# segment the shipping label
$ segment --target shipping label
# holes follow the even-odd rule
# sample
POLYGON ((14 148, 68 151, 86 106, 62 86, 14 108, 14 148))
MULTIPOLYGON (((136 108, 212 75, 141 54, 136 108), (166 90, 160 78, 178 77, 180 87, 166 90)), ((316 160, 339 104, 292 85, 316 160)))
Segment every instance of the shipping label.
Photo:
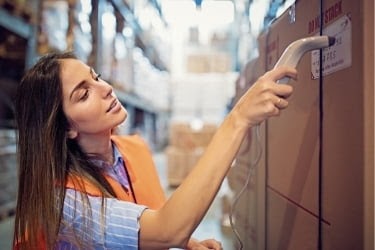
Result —
MULTIPOLYGON (((322 61, 323 65, 323 75, 328 75, 335 72, 351 66, 352 62, 352 27, 350 15, 345 15, 339 19, 325 28, 323 30, 323 34, 334 37, 336 38, 335 44, 328 48, 323 49, 322 61)), ((313 79, 319 78, 320 56, 320 50, 314 50, 311 54, 311 74, 313 79)))

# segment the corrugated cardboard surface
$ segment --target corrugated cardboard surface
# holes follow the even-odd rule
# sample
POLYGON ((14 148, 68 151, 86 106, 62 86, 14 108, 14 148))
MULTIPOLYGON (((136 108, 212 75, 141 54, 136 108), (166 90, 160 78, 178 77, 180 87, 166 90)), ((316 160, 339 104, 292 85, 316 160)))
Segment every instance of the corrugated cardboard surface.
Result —
MULTIPOLYGON (((234 200, 239 194, 242 188, 246 189, 238 199, 237 205, 235 207, 233 216, 235 227, 241 238, 244 249, 265 249, 265 193, 265 127, 263 123, 258 129, 254 128, 249 131, 248 135, 242 143, 233 166, 230 170, 228 176, 228 183, 234 194, 231 202, 234 206, 234 200), (250 170, 251 176, 248 186, 244 186, 250 170), (258 162, 255 158, 259 158, 258 162)), ((251 86, 261 74, 262 66, 264 63, 263 58, 258 58, 248 62, 242 71, 236 82, 236 95, 233 102, 237 102, 240 98, 251 86)), ((237 249, 239 245, 236 240, 235 246, 237 249)))
POLYGON ((202 127, 195 129, 188 123, 172 123, 170 127, 169 143, 165 151, 167 157, 168 175, 168 181, 170 186, 179 186, 181 183, 198 161, 211 140, 218 126, 211 124, 202 124, 202 127))
POLYGON ((363 35, 364 47, 367 48, 364 58, 364 65, 363 72, 365 85, 364 98, 365 122, 365 148, 364 152, 365 156, 365 178, 364 182, 365 188, 364 192, 365 202, 364 221, 365 225, 364 229, 365 229, 364 239, 365 243, 365 249, 374 249, 374 173, 374 117, 373 119, 374 113, 374 0, 366 0, 363 5, 364 11, 363 15, 364 21, 363 27, 369 27, 364 29, 363 35))
POLYGON ((279 250, 314 250, 318 249, 316 240, 318 237, 318 219, 299 207, 287 200, 283 198, 272 190, 267 190, 267 219, 268 223, 267 230, 267 245, 266 249, 279 250))
POLYGON ((171 123, 170 128, 169 145, 177 147, 181 149, 192 150, 198 147, 206 147, 211 140, 217 129, 217 126, 213 124, 202 124, 201 128, 194 129, 190 124, 186 123, 171 123))
POLYGON ((205 149, 206 148, 200 147, 188 150, 184 149, 171 145, 165 149, 165 151, 167 162, 167 172, 168 182, 169 186, 174 187, 179 186, 190 172, 193 167, 195 166, 199 159, 202 155, 205 149))
POLYGON ((231 59, 228 53, 217 52, 215 53, 203 53, 191 54, 187 56, 186 66, 187 68, 187 72, 192 73, 198 73, 217 72, 221 72, 223 73, 231 71, 231 59))
MULTIPOLYGON (((241 146, 237 158, 229 172, 227 179, 230 187, 234 194, 232 201, 232 205, 235 203, 234 198, 238 199, 234 208, 233 213, 235 227, 241 238, 243 245, 243 249, 265 249, 265 239, 266 235, 265 230, 265 210, 266 212, 265 201, 265 173, 264 136, 265 134, 264 125, 259 127, 259 135, 254 127, 250 132, 249 136, 241 146), (250 176, 249 183, 245 186, 249 173, 251 174, 250 176), (244 187, 245 189, 240 197, 238 196, 240 192, 244 187), (250 142, 248 141, 252 138, 250 142)), ((238 243, 235 248, 238 248, 238 243)))
MULTIPOLYGON (((270 119, 267 123, 268 128, 267 133, 267 163, 268 174, 266 184, 313 213, 318 215, 318 157, 319 123, 319 85, 317 80, 311 80, 310 65, 310 59, 309 54, 305 54, 297 67, 299 82, 290 81, 294 88, 294 92, 292 96, 289 100, 289 108, 281 113, 279 117, 270 119)), ((287 46, 292 42, 298 39, 308 36, 308 28, 307 21, 313 19, 319 11, 319 6, 316 1, 298 1, 296 5, 296 23, 290 23, 288 14, 286 13, 274 23, 269 31, 260 38, 260 43, 264 43, 266 47, 267 69, 271 69, 287 46)))
MULTIPOLYGON (((341 18, 346 16, 351 25, 351 65, 323 77, 322 96, 319 91, 319 80, 312 80, 310 53, 305 54, 297 67, 299 73, 297 82, 290 82, 294 87, 294 93, 290 100, 290 106, 280 117, 271 119, 267 123, 267 177, 268 193, 301 208, 311 220, 306 219, 303 226, 315 230, 304 230, 305 244, 312 245, 317 242, 315 217, 319 215, 319 184, 322 188, 321 198, 322 228, 321 232, 324 249, 365 249, 373 249, 373 215, 370 211, 373 206, 373 75, 374 66, 367 55, 373 51, 373 36, 368 42, 368 31, 373 34, 373 19, 373 4, 367 0, 361 1, 339 0, 324 0, 324 27, 328 27, 341 18), (320 120, 319 105, 320 97, 323 103, 323 120, 320 120), (322 144, 322 165, 319 164, 319 148, 322 144), (365 9, 365 6, 372 6, 371 11, 365 9), (320 133, 321 131, 323 140, 320 145, 320 133), (321 121, 323 131, 318 130, 321 121), (366 177, 370 173, 372 177, 366 177), (370 135, 372 140, 367 139, 370 135)), ((316 21, 319 20, 319 1, 300 0, 296 2, 296 23, 289 23, 288 11, 272 25, 268 32, 263 33, 259 38, 261 54, 267 62, 265 69, 271 69, 276 61, 288 44, 297 39, 318 34, 319 28, 316 21)), ((288 234, 285 227, 279 226, 273 216, 278 207, 269 203, 267 209, 267 249, 278 249, 269 246, 281 247, 276 242, 288 242, 284 249, 304 249, 291 247, 292 242, 298 242, 293 230, 288 234)), ((280 214, 282 220, 286 223, 291 219, 280 214)))

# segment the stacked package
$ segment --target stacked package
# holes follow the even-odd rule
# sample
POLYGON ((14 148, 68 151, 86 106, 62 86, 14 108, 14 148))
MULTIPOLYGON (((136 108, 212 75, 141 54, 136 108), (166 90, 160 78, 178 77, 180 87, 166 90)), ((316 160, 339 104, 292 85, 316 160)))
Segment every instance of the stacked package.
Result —
POLYGON ((212 138, 217 128, 217 126, 213 124, 203 124, 203 126, 195 127, 187 123, 172 123, 170 129, 169 144, 166 150, 168 173, 168 182, 169 186, 174 187, 178 186, 188 174, 197 162, 212 138))

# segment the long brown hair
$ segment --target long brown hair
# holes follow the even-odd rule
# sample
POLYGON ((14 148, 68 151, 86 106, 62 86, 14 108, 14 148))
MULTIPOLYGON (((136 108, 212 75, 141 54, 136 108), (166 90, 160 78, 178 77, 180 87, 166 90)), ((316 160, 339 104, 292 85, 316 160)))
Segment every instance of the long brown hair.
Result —
POLYGON ((115 196, 114 191, 98 169, 92 163, 75 140, 69 139, 67 135, 69 124, 62 107, 62 85, 60 77, 61 66, 61 60, 70 58, 76 59, 74 54, 68 52, 50 54, 42 57, 23 77, 18 87, 16 99, 16 117, 18 133, 18 146, 19 182, 15 223, 14 244, 18 243, 18 249, 36 249, 40 247, 41 234, 45 241, 45 248, 52 249, 56 241, 61 221, 65 192, 65 184, 69 175, 85 177, 99 188, 105 196, 115 196))

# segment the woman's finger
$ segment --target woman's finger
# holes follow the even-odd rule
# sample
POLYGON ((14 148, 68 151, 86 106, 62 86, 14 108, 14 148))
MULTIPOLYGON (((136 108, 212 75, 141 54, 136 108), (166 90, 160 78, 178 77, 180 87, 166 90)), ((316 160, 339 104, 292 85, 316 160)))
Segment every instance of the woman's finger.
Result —
POLYGON ((285 77, 289 77, 295 80, 297 79, 297 71, 295 68, 286 66, 280 66, 266 73, 263 77, 268 78, 273 81, 275 82, 285 77))
POLYGON ((281 97, 276 97, 276 101, 274 103, 275 107, 277 107, 279 109, 285 109, 288 105, 288 101, 281 97))
POLYGON ((213 239, 210 239, 202 241, 200 243, 210 249, 217 250, 222 250, 222 246, 221 242, 218 241, 213 239))

